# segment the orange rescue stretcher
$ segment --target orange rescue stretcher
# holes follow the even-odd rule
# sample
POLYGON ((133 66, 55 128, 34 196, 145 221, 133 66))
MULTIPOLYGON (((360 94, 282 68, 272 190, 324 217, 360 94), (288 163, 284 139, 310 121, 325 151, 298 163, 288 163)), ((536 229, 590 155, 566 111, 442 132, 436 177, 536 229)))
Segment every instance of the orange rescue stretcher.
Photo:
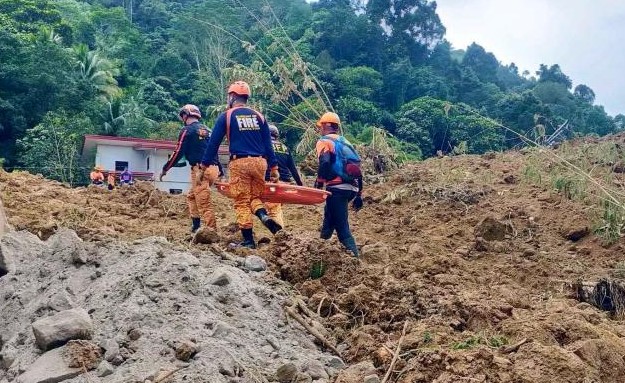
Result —
MULTIPOLYGON (((323 203, 331 193, 327 191, 308 187, 293 185, 285 183, 273 183, 267 182, 261 200, 264 202, 288 204, 313 205, 323 203)), ((218 192, 227 197, 232 198, 230 191, 230 187, 229 183, 223 182, 216 182, 215 185, 218 192)))

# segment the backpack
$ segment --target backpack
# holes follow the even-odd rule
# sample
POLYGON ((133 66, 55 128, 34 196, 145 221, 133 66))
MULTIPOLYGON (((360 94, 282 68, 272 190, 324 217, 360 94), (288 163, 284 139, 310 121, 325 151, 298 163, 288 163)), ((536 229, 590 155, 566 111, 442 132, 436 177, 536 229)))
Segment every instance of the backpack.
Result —
POLYGON ((362 176, 361 165, 361 159, 352 144, 342 136, 340 136, 336 139, 327 136, 323 136, 322 139, 331 140, 334 144, 335 159, 331 170, 346 183, 351 183, 362 176))

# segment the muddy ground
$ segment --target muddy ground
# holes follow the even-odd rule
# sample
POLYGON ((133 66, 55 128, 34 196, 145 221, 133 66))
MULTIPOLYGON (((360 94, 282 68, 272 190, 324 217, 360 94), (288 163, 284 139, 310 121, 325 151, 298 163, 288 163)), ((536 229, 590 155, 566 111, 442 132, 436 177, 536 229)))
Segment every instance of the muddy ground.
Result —
MULTIPOLYGON (((312 311, 318 313, 350 368, 337 377, 337 382, 360 382, 374 371, 381 379, 386 374, 401 337, 400 350, 389 382, 620 382, 625 372, 625 323, 609 313, 577 300, 571 286, 577 280, 592 281, 604 277, 624 277, 622 240, 609 246, 593 233, 597 215, 587 204, 565 198, 548 183, 534 183, 528 175, 529 154, 514 153, 445 157, 407 165, 367 186, 364 209, 351 217, 353 231, 362 251, 361 261, 353 259, 334 241, 325 242, 317 239, 322 207, 286 207, 287 232, 255 252, 268 261, 272 275, 293 285, 312 311)), ((160 234, 179 246, 200 251, 208 246, 190 244, 189 226, 184 197, 166 195, 145 186, 111 192, 89 188, 71 189, 26 173, 0 173, 0 192, 12 227, 27 230, 45 239, 59 227, 69 227, 86 241, 132 240, 160 234)), ((224 250, 237 236, 229 201, 213 193, 224 250)), ((256 237, 269 236, 263 230, 256 237)))

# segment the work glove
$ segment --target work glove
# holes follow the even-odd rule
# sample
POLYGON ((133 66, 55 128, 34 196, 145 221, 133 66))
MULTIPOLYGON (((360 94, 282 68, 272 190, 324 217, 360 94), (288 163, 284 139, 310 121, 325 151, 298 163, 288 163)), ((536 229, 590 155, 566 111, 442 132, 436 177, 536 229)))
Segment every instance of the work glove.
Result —
POLYGON ((359 195, 357 195, 352 202, 352 208, 356 211, 360 210, 363 206, 363 201, 361 196, 359 195))
POLYGON ((277 183, 279 180, 279 171, 278 167, 273 167, 270 172, 270 178, 269 176, 270 182, 277 183))
POLYGON ((164 177, 165 177, 167 173, 168 172, 164 171, 159 175, 159 181, 161 181, 162 182, 164 177))

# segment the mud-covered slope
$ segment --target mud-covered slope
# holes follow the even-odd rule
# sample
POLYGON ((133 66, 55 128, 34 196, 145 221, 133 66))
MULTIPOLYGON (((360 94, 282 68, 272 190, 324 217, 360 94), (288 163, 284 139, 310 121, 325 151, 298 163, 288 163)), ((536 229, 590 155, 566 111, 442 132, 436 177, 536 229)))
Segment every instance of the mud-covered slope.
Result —
MULTIPOLYGON (((341 373, 339 382, 359 382, 374 369, 381 378, 386 373, 404 328, 404 334, 391 382, 449 382, 468 381, 491 382, 619 382, 625 371, 624 323, 609 313, 576 300, 570 285, 578 280, 589 281, 625 275, 622 264, 623 241, 607 246, 593 233, 597 215, 586 202, 564 197, 550 182, 536 182, 530 171, 538 172, 532 155, 515 152, 495 155, 446 157, 412 164, 382 178, 385 182, 366 186, 365 209, 351 216, 353 230, 362 251, 362 259, 354 260, 334 241, 325 242, 317 239, 322 207, 286 207, 288 231, 255 252, 268 261, 273 275, 290 283, 304 296, 309 308, 322 316, 340 350, 353 369, 341 373), (310 278, 321 270, 325 272, 321 278, 310 278)), ((72 226, 82 238, 101 241, 110 238, 132 239, 161 234, 171 241, 202 250, 203 245, 190 245, 184 197, 163 195, 144 186, 135 191, 107 191, 87 189, 69 189, 30 175, 0 173, 0 192, 4 200, 11 225, 45 236, 57 226, 72 226), (73 219, 72 211, 78 211, 80 219, 73 219), (38 207, 28 201, 40 200, 38 207)), ((237 235, 231 224, 234 217, 227 200, 214 193, 223 249, 237 235)))

